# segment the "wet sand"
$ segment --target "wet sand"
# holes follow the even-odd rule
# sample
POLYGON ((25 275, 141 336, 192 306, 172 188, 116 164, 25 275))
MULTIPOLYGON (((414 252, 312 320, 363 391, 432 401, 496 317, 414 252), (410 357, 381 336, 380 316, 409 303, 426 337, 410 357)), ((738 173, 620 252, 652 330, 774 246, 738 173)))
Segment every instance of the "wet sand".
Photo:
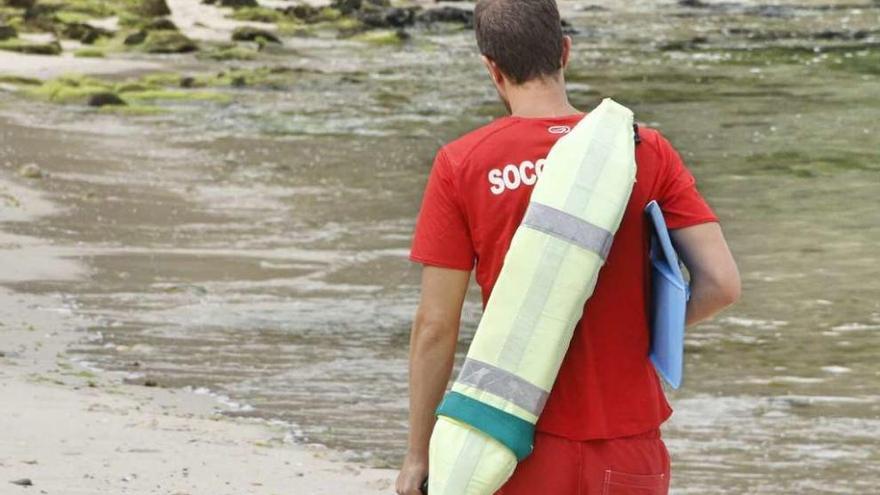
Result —
POLYGON ((365 468, 339 461, 336 453, 319 446, 294 445, 285 427, 254 420, 218 418, 218 404, 209 397, 179 390, 154 389, 124 385, 120 374, 98 374, 82 369, 63 355, 65 345, 80 337, 71 326, 69 312, 59 300, 18 295, 5 290, 0 291, 3 341, 0 350, 0 428, 5 433, 0 448, 0 492, 14 494, 12 482, 28 479, 40 493, 73 495, 107 493, 159 493, 194 494, 297 493, 320 494, 357 493, 389 493, 393 478, 392 471, 365 468))
MULTIPOLYGON (((75 314, 75 305, 65 293, 20 293, 0 287, 0 430, 5 438, 0 444, 0 493, 15 493, 30 484, 41 493, 62 493, 66 495, 137 493, 214 494, 281 493, 333 494, 344 493, 388 493, 393 485, 394 471, 368 468, 343 460, 340 454, 320 445, 295 443, 290 424, 259 419, 231 418, 221 414, 234 408, 198 391, 129 384, 130 373, 96 371, 65 352, 68 347, 89 337, 81 328, 87 323, 75 314)), ((89 275, 86 269, 71 257, 71 249, 39 238, 0 232, 0 283, 34 283, 77 279, 89 275)), ((26 183, 27 179, 11 175, 8 166, 0 171, 0 193, 4 202, 0 219, 6 226, 58 213, 59 208, 26 183)))
POLYGON ((163 66, 157 62, 145 60, 101 58, 97 59, 77 58, 70 54, 65 54, 61 56, 51 56, 22 54, 5 51, 0 54, 0 74, 9 76, 28 77, 47 79, 70 73, 105 75, 129 72, 137 70, 155 70, 163 66))

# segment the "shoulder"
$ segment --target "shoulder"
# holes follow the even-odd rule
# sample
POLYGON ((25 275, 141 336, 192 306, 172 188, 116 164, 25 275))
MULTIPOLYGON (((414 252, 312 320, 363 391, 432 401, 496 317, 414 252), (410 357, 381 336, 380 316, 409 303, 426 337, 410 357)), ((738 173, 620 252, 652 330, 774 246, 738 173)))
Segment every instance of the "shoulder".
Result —
POLYGON ((440 151, 453 169, 460 167, 473 153, 490 142, 494 142, 492 138, 497 138, 503 135, 505 131, 513 127, 517 122, 516 120, 502 117, 494 120, 488 124, 473 130, 457 138, 443 146, 440 151))
POLYGON ((638 129, 640 139, 640 143, 636 148, 636 156, 638 167, 649 169, 661 173, 666 171, 671 168, 676 168, 681 160, 680 156, 675 148, 665 136, 657 129, 639 124, 638 129))
POLYGON ((640 141, 637 151, 646 157, 654 159, 661 159, 671 145, 659 130, 639 123, 638 130, 640 141))

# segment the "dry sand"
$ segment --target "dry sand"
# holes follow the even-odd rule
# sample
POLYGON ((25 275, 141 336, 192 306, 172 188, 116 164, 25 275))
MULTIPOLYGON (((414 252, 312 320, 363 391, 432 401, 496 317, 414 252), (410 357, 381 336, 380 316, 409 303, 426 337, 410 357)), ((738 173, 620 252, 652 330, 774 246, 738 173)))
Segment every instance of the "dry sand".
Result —
POLYGON ((0 51, 0 74, 6 75, 47 79, 70 73, 89 74, 111 74, 129 72, 139 70, 158 70, 163 66, 156 62, 126 58, 75 58, 71 52, 58 56, 34 55, 22 54, 6 51, 0 51))
MULTIPOLYGON (((0 477, 0 494, 33 493, 69 495, 104 494, 299 494, 387 494, 393 492, 394 471, 365 468, 342 460, 340 454, 326 448, 293 443, 288 426, 250 419, 234 419, 218 414, 226 407, 207 396, 184 391, 125 384, 121 373, 93 372, 67 355, 64 349, 87 336, 64 294, 19 293, 0 286, 0 477), (30 488, 16 483, 33 483, 30 488)), ((0 283, 88 276, 76 262, 62 257, 64 251, 36 238, 1 234, 0 239, 0 283)), ((10 179, 8 168, 0 184, 5 200, 0 205, 0 233, 4 222, 23 222, 40 215, 51 214, 53 206, 19 178, 10 179)))

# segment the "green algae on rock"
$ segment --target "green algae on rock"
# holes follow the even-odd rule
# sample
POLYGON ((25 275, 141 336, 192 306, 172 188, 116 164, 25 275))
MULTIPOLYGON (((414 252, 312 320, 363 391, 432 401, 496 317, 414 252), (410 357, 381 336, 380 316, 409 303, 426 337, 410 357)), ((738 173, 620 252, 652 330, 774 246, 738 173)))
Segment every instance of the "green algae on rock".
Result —
POLYGON ((259 53, 255 50, 235 45, 231 46, 223 46, 207 51, 201 52, 198 56, 199 58, 217 61, 244 60, 252 60, 258 57, 259 53))
POLYGON ((0 75, 0 83, 9 84, 19 86, 38 86, 44 83, 40 79, 20 76, 8 75, 0 75))
POLYGON ((237 9, 232 12, 229 17, 236 20, 247 21, 270 23, 276 23, 284 21, 287 16, 281 11, 266 7, 259 6, 257 7, 246 7, 237 9))
MULTIPOLYGON (((138 106, 137 102, 171 101, 215 102, 224 103, 232 99, 229 95, 213 91, 195 91, 182 89, 182 77, 178 74, 162 73, 148 76, 138 80, 131 80, 115 83, 94 78, 75 75, 67 75, 35 85, 29 83, 24 89, 27 94, 53 103, 66 104, 82 104, 98 107, 113 105, 125 105, 138 106)), ((132 109, 132 114, 138 111, 132 109)))
POLYGON ((99 48, 88 47, 79 49, 74 52, 74 56, 78 58, 105 58, 105 51, 99 48))
POLYGON ((141 46, 144 51, 148 53, 159 54, 184 53, 193 52, 198 50, 198 45, 191 39, 179 32, 175 31, 153 31, 148 33, 141 46))
POLYGON ((13 27, 8 25, 0 24, 0 41, 18 37, 17 30, 13 27))
POLYGON ((230 38, 234 41, 250 41, 260 43, 273 43, 280 44, 281 40, 273 33, 266 30, 249 26, 239 26, 233 32, 230 38))
POLYGON ((65 104, 76 103, 87 103, 90 98, 95 95, 112 91, 112 85, 94 78, 72 75, 67 75, 51 80, 47 81, 37 87, 28 89, 27 93, 47 100, 54 103, 61 103, 65 104))
POLYGON ((165 0, 141 0, 139 5, 136 9, 137 13, 147 16, 156 17, 170 15, 171 11, 168 6, 165 0))
POLYGON ((45 55, 58 55, 62 53, 62 46, 56 41, 45 43, 41 43, 23 40, 14 38, 0 41, 0 50, 12 51, 26 54, 45 55))
POLYGON ((409 34, 405 31, 401 30, 375 30, 373 31, 368 31, 352 36, 351 39, 353 40, 365 42, 377 45, 390 45, 402 43, 410 38, 409 34))

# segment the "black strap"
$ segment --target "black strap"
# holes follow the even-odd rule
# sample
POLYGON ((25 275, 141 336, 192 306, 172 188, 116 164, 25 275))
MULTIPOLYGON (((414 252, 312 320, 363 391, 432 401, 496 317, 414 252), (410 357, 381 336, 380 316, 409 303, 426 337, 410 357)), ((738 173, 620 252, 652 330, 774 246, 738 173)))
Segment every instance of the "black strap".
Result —
POLYGON ((641 142, 641 138, 639 134, 639 129, 638 124, 634 123, 633 125, 634 135, 634 140, 636 145, 639 145, 641 142))

